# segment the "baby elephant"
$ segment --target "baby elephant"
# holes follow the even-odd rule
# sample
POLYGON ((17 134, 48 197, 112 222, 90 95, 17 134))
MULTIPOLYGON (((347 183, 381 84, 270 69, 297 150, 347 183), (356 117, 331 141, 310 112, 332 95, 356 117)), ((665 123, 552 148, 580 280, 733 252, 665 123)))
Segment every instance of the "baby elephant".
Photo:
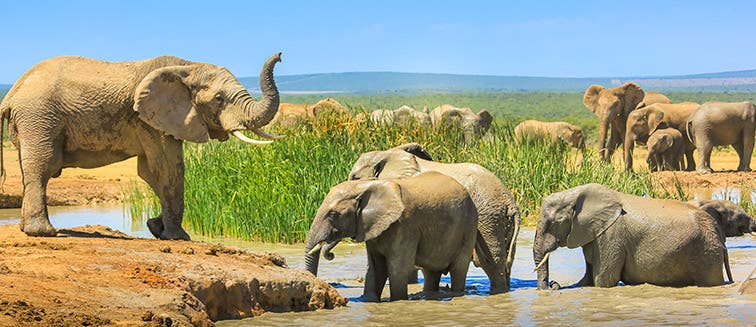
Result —
POLYGON ((560 140, 573 147, 583 149, 585 140, 581 127, 564 122, 544 122, 533 120, 526 120, 517 125, 514 130, 515 136, 515 142, 520 143, 536 139, 543 139, 555 144, 560 140))
POLYGON ((646 283, 665 286, 714 286, 724 284, 722 268, 724 264, 729 280, 732 281, 724 239, 716 223, 707 213, 691 205, 678 201, 647 198, 619 193, 599 184, 587 184, 549 195, 544 198, 533 244, 534 261, 536 265, 538 289, 547 289, 549 280, 548 254, 559 247, 582 248, 587 268, 586 275, 577 285, 582 286, 613 287, 621 281, 629 285, 646 283))
POLYGON ((677 129, 671 128, 665 128, 654 131, 647 140, 648 153, 647 162, 651 171, 672 170, 682 170, 684 163, 685 141, 682 134, 677 129))
POLYGON ((736 204, 729 201, 721 200, 691 200, 688 203, 698 207, 713 217, 717 222, 720 228, 724 233, 726 237, 739 236, 749 233, 756 232, 756 220, 745 212, 743 208, 736 204))
POLYGON ((451 276, 451 287, 453 292, 462 294, 477 234, 477 209, 465 188, 452 178, 436 172, 428 172, 404 179, 362 180, 347 181, 333 187, 325 198, 314 219, 306 241, 306 269, 316 275, 318 267, 318 258, 321 248, 325 248, 324 258, 331 260, 333 255, 330 251, 342 238, 349 237, 358 242, 366 241, 368 268, 365 279, 364 300, 378 302, 387 279, 390 283, 390 301, 407 299, 407 273, 415 266, 421 267, 425 276, 424 291, 438 291, 441 274, 448 272, 451 276))

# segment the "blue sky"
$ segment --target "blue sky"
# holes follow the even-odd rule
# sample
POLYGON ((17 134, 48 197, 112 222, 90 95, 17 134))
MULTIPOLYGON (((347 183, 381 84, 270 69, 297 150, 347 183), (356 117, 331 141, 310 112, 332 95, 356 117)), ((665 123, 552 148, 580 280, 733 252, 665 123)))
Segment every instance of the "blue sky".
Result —
POLYGON ((458 1, 210 1, 16 1, 0 5, 0 27, 4 34, 0 47, 0 83, 13 83, 24 71, 43 59, 60 55, 78 55, 113 61, 138 60, 165 54, 226 66, 239 77, 257 75, 263 60, 276 51, 282 51, 284 62, 276 68, 279 75, 332 72, 385 71, 567 77, 650 76, 756 69, 756 1, 475 1, 471 6, 458 1))

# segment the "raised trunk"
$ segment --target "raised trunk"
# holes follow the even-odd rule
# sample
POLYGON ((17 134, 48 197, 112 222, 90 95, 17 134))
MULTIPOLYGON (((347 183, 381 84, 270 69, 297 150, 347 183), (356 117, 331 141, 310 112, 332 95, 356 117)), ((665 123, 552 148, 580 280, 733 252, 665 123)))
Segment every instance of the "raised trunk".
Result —
POLYGON ((273 71, 276 63, 281 61, 281 53, 279 52, 268 59, 265 63, 260 74, 260 86, 262 93, 262 99, 258 102, 247 102, 245 109, 247 120, 244 125, 249 129, 256 129, 266 125, 274 118, 279 106, 279 93, 274 80, 273 71))

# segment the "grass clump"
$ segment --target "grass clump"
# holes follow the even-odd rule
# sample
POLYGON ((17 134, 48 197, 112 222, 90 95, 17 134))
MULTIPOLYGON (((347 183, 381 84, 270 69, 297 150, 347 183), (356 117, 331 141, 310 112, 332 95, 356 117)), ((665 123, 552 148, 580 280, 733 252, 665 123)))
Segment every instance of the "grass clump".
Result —
MULTIPOLYGON (((313 122, 305 122, 291 129, 274 129, 273 132, 288 134, 287 138, 264 147, 254 147, 232 140, 222 143, 213 141, 203 144, 185 144, 185 201, 184 226, 202 235, 234 237, 259 241, 292 243, 304 240, 317 209, 332 186, 346 180, 352 165, 363 152, 386 149, 408 142, 419 142, 440 162, 472 162, 480 164, 495 173, 513 193, 522 211, 530 214, 524 224, 534 224, 543 197, 553 192, 591 182, 601 183, 622 192, 657 197, 670 197, 671 193, 660 194, 652 186, 645 173, 625 173, 602 161, 592 151, 580 152, 562 144, 552 145, 548 142, 539 142, 518 146, 513 143, 514 122, 498 121, 487 134, 473 142, 464 142, 463 131, 454 128, 438 131, 420 125, 392 126, 375 125, 369 121, 357 122, 347 119, 330 117, 313 122)), ((127 203, 134 211, 131 216, 146 217, 143 213, 155 209, 154 195, 145 198, 143 189, 135 186, 127 197, 127 203)))

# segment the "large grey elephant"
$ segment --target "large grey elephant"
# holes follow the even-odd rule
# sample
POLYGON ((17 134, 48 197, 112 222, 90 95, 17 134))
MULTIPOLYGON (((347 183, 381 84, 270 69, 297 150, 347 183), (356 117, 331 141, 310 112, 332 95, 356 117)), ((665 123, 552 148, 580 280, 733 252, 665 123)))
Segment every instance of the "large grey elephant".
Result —
POLYGON ((666 286, 684 286, 688 285, 709 286, 724 284, 722 269, 724 263, 730 281, 732 281, 723 235, 714 220, 705 212, 691 205, 677 201, 646 198, 620 193, 599 184, 587 184, 549 195, 543 200, 533 246, 534 261, 536 265, 538 289, 546 289, 549 285, 548 255, 559 247, 582 248, 587 268, 586 275, 577 285, 582 286, 613 287, 620 281, 631 285, 645 283, 666 286))
POLYGON ((666 128, 662 129, 658 129, 651 134, 647 141, 648 154, 647 159, 648 166, 650 171, 673 170, 680 170, 683 168, 685 147, 686 142, 682 134, 677 130, 673 128, 666 128))
POLYGON ((708 102, 702 105, 691 114, 687 122, 688 139, 694 143, 699 152, 699 159, 696 170, 701 173, 712 173, 710 162, 711 152, 714 146, 725 145, 731 145, 736 151, 739 157, 738 171, 751 171, 750 165, 754 144, 754 139, 756 128, 756 105, 748 101, 734 103, 722 102, 708 102))
MULTIPOLYGON (((624 155, 625 167, 627 171, 632 171, 633 159, 632 155, 633 151, 634 143, 645 144, 650 135, 658 129, 673 128, 677 130, 684 136, 687 132, 687 122, 690 116, 700 105, 692 102, 685 102, 676 104, 665 104, 657 103, 632 111, 628 116, 626 124, 626 133, 624 139, 624 155)), ((696 146, 685 138, 684 143, 684 152, 688 163, 686 169, 693 171, 695 164, 693 153, 696 146)))
POLYGON ((389 180, 367 180, 347 181, 333 187, 325 198, 314 219, 306 241, 306 269, 317 276, 320 249, 325 249, 325 258, 334 258, 330 250, 342 239, 348 237, 359 242, 365 241, 368 258, 368 268, 365 279, 364 300, 379 302, 387 277, 390 283, 390 301, 407 299, 407 271, 416 266, 422 267, 425 278, 423 291, 438 291, 441 274, 450 272, 452 292, 459 293, 464 291, 465 281, 476 238, 477 212, 475 205, 464 187, 448 176, 435 172, 426 172, 413 177, 389 180))
POLYGON ((609 160, 617 147, 623 143, 627 118, 630 112, 634 110, 644 97, 644 92, 636 83, 628 82, 618 87, 612 88, 605 88, 599 85, 591 85, 584 94, 583 102, 586 107, 596 114, 599 120, 599 150, 601 155, 604 160, 609 160))
POLYGON ((478 211, 478 233, 474 255, 474 263, 485 271, 491 283, 491 293, 509 292, 511 269, 515 253, 515 245, 520 223, 520 212, 511 193, 492 172, 479 165, 471 163, 457 163, 451 164, 434 162, 431 155, 418 143, 408 143, 383 151, 375 151, 362 154, 353 166, 349 176, 350 180, 376 178, 398 178, 407 177, 430 171, 440 172, 453 178, 466 188, 473 200, 478 211))
POLYGON ((742 207, 730 201, 722 200, 692 200, 687 202, 698 207, 713 217, 718 223, 720 228, 724 233, 726 237, 739 236, 756 232, 756 219, 747 214, 742 207))
POLYGON ((671 104, 672 102, 667 96, 661 93, 652 91, 646 91, 643 100, 636 105, 636 110, 652 104, 658 103, 667 104, 671 104))
POLYGON ((490 127, 493 121, 493 117, 487 110, 482 110, 476 114, 469 108, 460 108, 445 104, 435 108, 429 113, 431 125, 438 129, 452 127, 458 128, 462 130, 464 134, 464 139, 467 143, 473 141, 476 137, 484 135, 490 127))
POLYGON ((515 140, 518 144, 526 140, 541 139, 549 140, 553 145, 560 141, 564 142, 569 145, 576 148, 584 148, 585 140, 581 127, 565 122, 545 122, 534 120, 525 120, 516 126, 514 130, 515 140))
POLYGON ((279 96, 273 77, 273 68, 280 58, 279 52, 265 62, 260 75, 260 85, 263 93, 261 101, 255 101, 240 82, 225 68, 205 63, 192 62, 174 57, 163 57, 131 62, 108 62, 79 57, 58 57, 46 60, 33 67, 18 80, 0 105, 0 113, 3 120, 8 119, 10 139, 18 150, 24 183, 20 228, 29 236, 55 236, 57 231, 49 222, 46 201, 46 189, 49 178, 59 176, 64 167, 94 168, 138 156, 138 175, 148 183, 160 200, 162 212, 159 217, 148 220, 147 224, 152 234, 161 239, 190 239, 181 224, 184 210, 184 182, 183 141, 202 143, 210 139, 227 140, 230 134, 246 142, 259 145, 271 142, 253 140, 242 134, 242 130, 250 130, 265 138, 277 138, 258 130, 271 120, 278 108, 279 96))
POLYGON ((370 117, 371 121, 376 124, 391 125, 408 125, 412 124, 425 125, 430 124, 430 117, 426 109, 425 111, 418 111, 408 106, 404 105, 394 110, 380 109, 371 112, 370 117))

